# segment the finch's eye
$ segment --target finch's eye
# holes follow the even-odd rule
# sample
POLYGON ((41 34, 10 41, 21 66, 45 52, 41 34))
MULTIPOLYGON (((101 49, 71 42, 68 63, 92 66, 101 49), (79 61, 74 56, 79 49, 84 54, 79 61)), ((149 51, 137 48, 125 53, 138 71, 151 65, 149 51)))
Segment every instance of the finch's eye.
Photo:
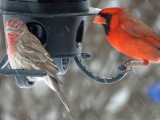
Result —
POLYGON ((19 28, 18 25, 13 26, 16 28, 14 29, 18 29, 19 28))

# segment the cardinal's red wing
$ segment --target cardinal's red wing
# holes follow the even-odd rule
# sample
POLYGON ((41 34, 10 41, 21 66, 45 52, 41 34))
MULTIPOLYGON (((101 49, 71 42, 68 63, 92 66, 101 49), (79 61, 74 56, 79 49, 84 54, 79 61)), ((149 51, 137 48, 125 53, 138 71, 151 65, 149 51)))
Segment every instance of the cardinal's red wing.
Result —
POLYGON ((121 26, 120 26, 122 30, 123 30, 128 34, 133 37, 138 39, 143 40, 156 47, 160 48, 160 39, 158 35, 156 35, 156 33, 154 31, 141 21, 137 19, 131 15, 127 13, 126 13, 122 14, 122 15, 120 19, 120 22, 121 26))

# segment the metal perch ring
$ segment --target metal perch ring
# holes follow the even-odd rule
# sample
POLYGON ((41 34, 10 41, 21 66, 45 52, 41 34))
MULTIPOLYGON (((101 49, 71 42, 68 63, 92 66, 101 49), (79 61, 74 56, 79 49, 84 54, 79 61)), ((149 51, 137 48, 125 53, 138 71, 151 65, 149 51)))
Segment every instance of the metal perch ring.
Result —
POLYGON ((105 84, 109 84, 122 80, 127 74, 129 70, 130 72, 131 68, 130 66, 129 68, 122 65, 118 68, 119 70, 117 75, 116 76, 108 77, 110 78, 102 77, 93 73, 92 71, 85 62, 85 58, 86 59, 90 58, 90 55, 87 53, 81 53, 81 55, 75 57, 74 59, 76 63, 83 72, 88 76, 94 80, 100 83, 105 84))

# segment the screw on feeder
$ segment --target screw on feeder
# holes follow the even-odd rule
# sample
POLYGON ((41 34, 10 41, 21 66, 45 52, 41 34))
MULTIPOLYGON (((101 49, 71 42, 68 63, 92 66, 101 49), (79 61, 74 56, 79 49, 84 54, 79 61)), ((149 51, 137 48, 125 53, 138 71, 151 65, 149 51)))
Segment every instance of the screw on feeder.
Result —
POLYGON ((77 43, 77 47, 82 47, 82 43, 78 42, 80 43, 77 43))

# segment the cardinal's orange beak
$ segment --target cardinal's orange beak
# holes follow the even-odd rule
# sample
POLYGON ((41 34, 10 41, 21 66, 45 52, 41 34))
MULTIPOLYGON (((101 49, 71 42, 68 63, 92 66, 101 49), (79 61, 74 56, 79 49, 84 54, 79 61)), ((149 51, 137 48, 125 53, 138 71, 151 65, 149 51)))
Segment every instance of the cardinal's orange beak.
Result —
POLYGON ((106 22, 105 18, 104 18, 100 16, 96 16, 93 21, 93 23, 100 24, 106 24, 106 22))

